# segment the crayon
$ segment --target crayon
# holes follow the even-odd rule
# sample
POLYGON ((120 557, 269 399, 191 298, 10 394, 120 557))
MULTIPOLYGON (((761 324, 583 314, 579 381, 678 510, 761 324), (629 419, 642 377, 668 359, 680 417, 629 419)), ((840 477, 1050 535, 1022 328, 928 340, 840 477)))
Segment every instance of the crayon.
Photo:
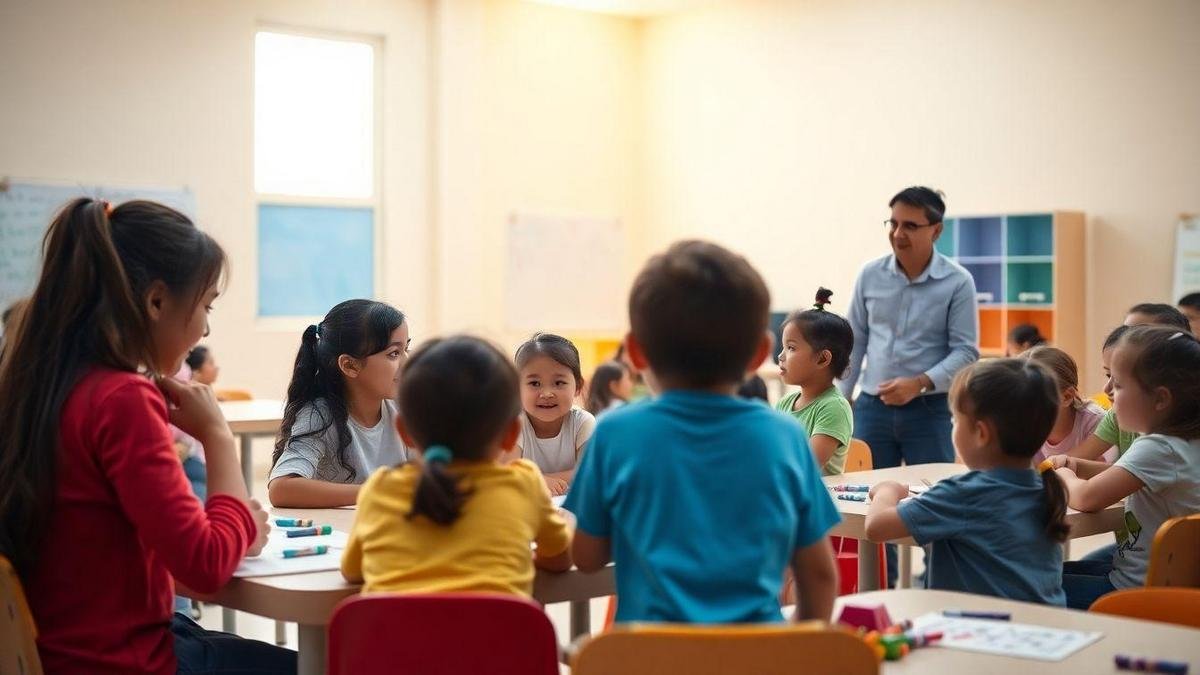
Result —
POLYGON ((279 527, 310 527, 314 525, 314 521, 311 519, 302 519, 280 518, 275 520, 275 525, 279 527))
POLYGON ((1118 654, 1113 658, 1117 669, 1140 672, 1167 673, 1173 675, 1186 675, 1189 667, 1187 663, 1143 658, 1118 654))
POLYGON ((856 484, 843 484, 839 485, 830 486, 829 489, 836 492, 869 492, 871 487, 870 485, 856 484))
POLYGON ((286 536, 290 538, 299 537, 310 536, 327 535, 332 533, 332 527, 329 525, 324 525, 319 527, 313 527, 295 530, 290 530, 286 532, 286 536))
POLYGON ((925 647, 943 638, 943 632, 933 632, 921 634, 910 632, 904 634, 908 637, 909 645, 913 648, 925 647))
POLYGON ((973 611, 955 610, 943 610, 942 615, 948 617, 978 619, 986 619, 990 620, 1007 621, 1011 620, 1011 614, 1006 612, 973 611))
POLYGON ((283 552, 283 558, 293 558, 307 556, 326 554, 330 548, 326 545, 318 545, 310 547, 295 549, 285 549, 283 552))
POLYGON ((865 502, 867 499, 867 495, 860 493, 837 493, 836 495, 837 499, 848 501, 865 502))

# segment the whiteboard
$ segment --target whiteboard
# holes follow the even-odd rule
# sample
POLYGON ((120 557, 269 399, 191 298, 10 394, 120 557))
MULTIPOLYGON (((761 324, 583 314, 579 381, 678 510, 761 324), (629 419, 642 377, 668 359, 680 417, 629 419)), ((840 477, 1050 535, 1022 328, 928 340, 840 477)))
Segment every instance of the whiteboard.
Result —
POLYGON ((1174 278, 1173 295, 1170 301, 1175 302, 1188 293, 1200 291, 1200 216, 1182 217, 1177 228, 1175 268, 1174 278))
POLYGON ((618 218, 558 216, 514 213, 509 220, 506 290, 507 322, 509 329, 526 331, 543 330, 553 332, 592 331, 623 331, 627 322, 625 312, 627 291, 621 279, 625 261, 623 228, 618 218))
POLYGON ((137 188, 10 181, 0 182, 0 308, 7 307, 12 301, 30 293, 35 285, 40 267, 42 239, 51 220, 70 199, 83 196, 107 200, 116 204, 133 199, 146 199, 156 201, 176 209, 191 217, 195 218, 195 201, 192 193, 185 189, 137 188))

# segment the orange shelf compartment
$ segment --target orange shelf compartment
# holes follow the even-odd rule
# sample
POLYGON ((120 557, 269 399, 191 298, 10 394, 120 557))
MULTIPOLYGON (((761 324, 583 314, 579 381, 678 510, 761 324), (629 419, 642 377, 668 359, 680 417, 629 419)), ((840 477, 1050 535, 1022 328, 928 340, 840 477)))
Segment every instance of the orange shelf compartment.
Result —
POLYGON ((1003 353, 1005 346, 1005 335, 1003 310, 996 308, 984 308, 979 310, 979 346, 982 351, 988 353, 1003 353))
POLYGON ((1054 310, 1048 309, 1024 309, 1007 309, 1007 329, 1010 331, 1017 326, 1023 324, 1031 324, 1037 326, 1039 331, 1049 342, 1053 343, 1055 339, 1054 332, 1054 310))

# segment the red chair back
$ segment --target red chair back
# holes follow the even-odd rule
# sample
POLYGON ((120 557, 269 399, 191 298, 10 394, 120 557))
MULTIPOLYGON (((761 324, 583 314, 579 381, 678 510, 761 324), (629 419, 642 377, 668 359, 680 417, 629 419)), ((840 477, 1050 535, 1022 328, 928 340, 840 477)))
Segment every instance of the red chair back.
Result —
POLYGON ((558 675, 558 648, 552 624, 540 606, 526 599, 494 594, 449 594, 403 595, 382 594, 358 596, 343 601, 334 611, 329 628, 327 672, 331 675, 415 674, 430 675, 461 675, 487 672, 499 675, 558 675))

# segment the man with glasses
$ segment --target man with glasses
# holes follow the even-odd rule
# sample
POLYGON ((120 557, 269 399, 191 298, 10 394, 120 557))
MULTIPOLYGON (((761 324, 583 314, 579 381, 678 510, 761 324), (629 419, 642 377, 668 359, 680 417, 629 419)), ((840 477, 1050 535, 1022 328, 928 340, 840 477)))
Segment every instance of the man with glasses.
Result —
MULTIPOLYGON (((940 194, 927 187, 908 187, 890 200, 891 216, 885 223, 893 253, 867 263, 858 276, 847 317, 854 331, 854 346, 845 378, 840 384, 843 394, 854 401, 854 435, 871 447, 874 468, 955 461, 947 393, 956 373, 979 358, 976 290, 972 276, 963 268, 935 251, 934 244, 943 231, 944 202, 940 194), (856 384, 861 387, 857 400, 851 397, 856 384)), ((890 546, 888 552, 889 586, 895 583, 895 550, 890 546)))

